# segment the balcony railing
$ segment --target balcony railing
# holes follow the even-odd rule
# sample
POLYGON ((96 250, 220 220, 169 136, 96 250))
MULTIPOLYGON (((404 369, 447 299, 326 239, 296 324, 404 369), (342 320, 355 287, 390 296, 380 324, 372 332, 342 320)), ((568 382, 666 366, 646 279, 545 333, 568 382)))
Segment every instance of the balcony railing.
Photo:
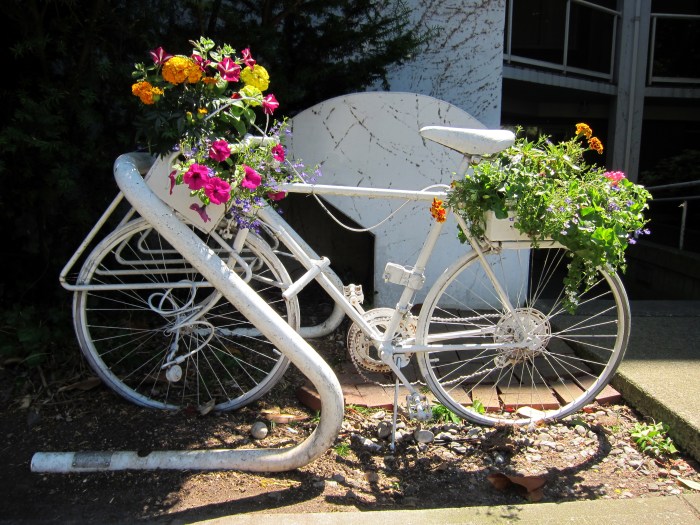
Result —
POLYGON ((504 59, 505 63, 516 63, 553 70, 566 74, 571 73, 594 78, 612 81, 615 68, 615 52, 620 12, 586 0, 566 0, 563 13, 561 0, 548 1, 516 0, 507 0, 506 9, 506 25, 504 59), (558 20, 542 28, 538 36, 535 28, 531 27, 518 31, 528 22, 523 15, 522 8, 541 9, 558 20), (524 43, 518 36, 526 35, 530 39, 539 37, 541 41, 524 43), (560 35, 562 40, 556 42, 551 40, 560 35), (598 68, 591 66, 591 62, 598 62, 598 68), (556 27, 557 22, 563 24, 563 34, 561 27, 556 27), (553 58, 543 57, 547 54, 553 58))
POLYGON ((647 85, 666 83, 700 84, 700 80, 697 54, 700 49, 688 49, 685 38, 689 38, 697 45, 700 28, 700 15, 680 14, 652 13, 651 17, 650 40, 647 85), (665 74, 655 74, 655 70, 661 69, 665 74), (686 77, 684 73, 690 73, 686 77))

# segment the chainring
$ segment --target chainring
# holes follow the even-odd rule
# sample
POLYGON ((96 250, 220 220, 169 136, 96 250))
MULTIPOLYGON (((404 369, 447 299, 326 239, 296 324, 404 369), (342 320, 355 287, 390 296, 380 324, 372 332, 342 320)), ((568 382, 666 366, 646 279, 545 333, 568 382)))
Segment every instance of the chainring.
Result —
MULTIPOLYGON (((373 343, 363 332, 357 324, 353 323, 348 331, 347 340, 347 347, 351 359, 357 368, 370 372, 383 373, 391 372, 390 367, 381 360, 373 343)), ((363 317, 370 326, 377 328, 383 333, 394 313, 394 309, 386 308, 377 308, 364 312, 363 317)), ((400 323, 397 333, 394 337, 394 342, 409 338, 415 337, 416 329, 416 320, 412 316, 408 321, 404 320, 400 323)))

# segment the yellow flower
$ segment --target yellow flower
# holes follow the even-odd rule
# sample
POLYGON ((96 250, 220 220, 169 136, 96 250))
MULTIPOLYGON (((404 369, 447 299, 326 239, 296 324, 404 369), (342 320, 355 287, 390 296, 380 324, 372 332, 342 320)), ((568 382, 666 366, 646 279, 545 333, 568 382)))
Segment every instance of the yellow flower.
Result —
POLYGON ((584 135, 586 139, 590 139, 592 135, 592 130, 587 124, 583 123, 579 123, 577 124, 576 125, 576 134, 579 135, 584 135))
POLYGON ((250 106, 260 106, 262 99, 262 94, 260 89, 251 85, 245 85, 240 91, 243 97, 247 98, 250 106))
POLYGON ((265 68, 257 64, 256 63, 252 71, 247 67, 242 70, 240 76, 241 80, 248 86, 253 86, 263 92, 269 87, 269 75, 265 68))
POLYGON ((596 137, 592 137, 588 140, 588 144, 590 148, 590 149, 595 150, 597 153, 602 154, 604 149, 601 141, 596 137))
POLYGON ((192 84, 198 82, 202 76, 202 70, 192 59, 182 56, 174 56, 168 60, 163 64, 162 73, 163 78, 168 82, 175 85, 187 82, 192 84))

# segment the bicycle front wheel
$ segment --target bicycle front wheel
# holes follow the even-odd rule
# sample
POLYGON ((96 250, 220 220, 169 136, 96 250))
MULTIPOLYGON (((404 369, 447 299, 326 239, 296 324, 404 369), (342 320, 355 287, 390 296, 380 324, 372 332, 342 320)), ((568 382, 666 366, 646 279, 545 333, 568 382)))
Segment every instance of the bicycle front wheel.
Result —
POLYGON ((417 343, 435 348, 418 356, 419 366, 428 385, 440 402, 460 416, 478 424, 523 424, 536 420, 561 418, 578 410, 592 401, 610 380, 624 355, 630 331, 629 303, 619 276, 600 270, 595 284, 582 294, 579 307, 573 315, 563 309, 564 280, 571 253, 564 249, 539 248, 487 252, 485 264, 475 253, 468 254, 448 268, 431 289, 421 310, 417 332, 417 343), (512 311, 507 308, 491 276, 495 277, 513 307, 512 311))
MULTIPOLYGON (((91 288, 75 292, 73 305, 74 325, 81 349, 88 362, 106 385, 125 398, 141 406, 163 409, 185 408, 227 410, 239 408, 259 398, 279 381, 289 364, 289 360, 143 219, 138 219, 113 232, 96 247, 83 266, 78 282, 91 288)), ((252 277, 248 284, 296 330, 299 324, 298 302, 294 299, 286 300, 280 294, 291 281, 284 267, 262 240, 250 234, 240 255, 250 266, 252 277)), ((238 273, 243 274, 232 258, 228 264, 238 273)), ((215 247, 211 239, 200 234, 203 242, 215 247)), ((226 260, 226 252, 218 245, 219 254, 226 260)))

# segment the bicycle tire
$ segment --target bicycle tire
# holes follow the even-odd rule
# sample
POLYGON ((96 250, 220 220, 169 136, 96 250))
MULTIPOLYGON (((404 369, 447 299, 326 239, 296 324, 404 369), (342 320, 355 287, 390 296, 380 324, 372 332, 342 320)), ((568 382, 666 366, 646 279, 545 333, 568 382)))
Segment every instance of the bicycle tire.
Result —
POLYGON ((419 367, 428 386, 440 402, 462 418, 481 425, 524 424, 537 420, 559 419, 577 411, 592 401, 611 379, 624 356, 630 332, 630 314, 627 296, 619 276, 601 270, 595 285, 583 293, 579 307, 572 316, 561 307, 564 289, 563 280, 571 253, 559 247, 487 252, 488 266, 505 289, 516 313, 512 316, 500 299, 478 255, 471 252, 452 264, 441 276, 429 292, 420 313, 417 331, 417 344, 435 345, 436 351, 418 354, 419 367), (437 351, 441 345, 514 343, 522 328, 529 334, 531 344, 507 348, 471 349, 443 352, 437 351))
MULTIPOLYGON (((271 389, 281 379, 290 361, 188 263, 143 219, 136 219, 113 232, 97 245, 84 264, 79 275, 79 284, 95 285, 94 289, 75 291, 73 304, 74 326, 82 353, 91 367, 107 386, 126 399, 144 407, 171 410, 189 408, 223 411, 237 409, 257 399, 271 389), (182 356, 178 371, 173 364, 162 366, 182 356), (123 289, 108 289, 103 285, 122 286, 123 289), (197 321, 187 326, 187 321, 198 315, 197 321)), ((248 237, 241 255, 250 262, 253 276, 249 283, 294 329, 299 328, 299 305, 295 298, 286 301, 280 294, 291 281, 285 268, 264 242, 251 233, 248 237)), ((211 240, 193 227, 203 241, 213 246, 211 240)), ((232 258, 228 266, 237 269, 232 258)))

